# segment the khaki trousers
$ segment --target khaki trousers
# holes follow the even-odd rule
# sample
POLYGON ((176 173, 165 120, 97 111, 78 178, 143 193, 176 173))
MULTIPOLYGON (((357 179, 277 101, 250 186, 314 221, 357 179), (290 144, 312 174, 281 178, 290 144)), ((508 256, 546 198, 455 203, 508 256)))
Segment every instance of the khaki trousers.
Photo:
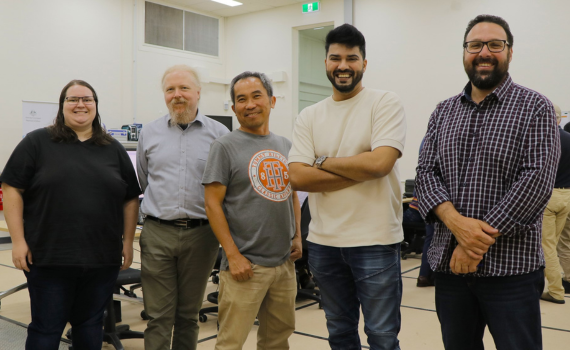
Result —
POLYGON ((252 264, 254 276, 245 282, 234 281, 229 270, 220 272, 219 309, 218 319, 219 323, 219 330, 215 350, 231 350, 242 349, 257 315, 259 322, 259 327, 257 335, 257 350, 266 350, 289 349, 288 338, 293 333, 295 325, 295 301, 297 289, 294 263, 288 259, 284 264, 276 267, 265 267, 252 264))
POLYGON ((560 264, 565 275, 564 279, 570 283, 570 213, 566 219, 565 225, 560 235, 559 241, 557 246, 557 250, 559 258, 560 264))
POLYGON ((166 350, 171 349, 171 339, 173 350, 196 350, 199 330, 198 319, 198 313, 203 303, 205 290, 208 279, 218 254, 219 244, 209 225, 201 226, 191 229, 180 228, 166 225, 153 221, 147 220, 144 225, 140 239, 142 267, 141 274, 145 310, 150 318, 144 334, 145 350, 166 350))
POLYGON ((563 229, 570 211, 570 189, 555 189, 553 191, 552 196, 544 212, 542 232, 542 244, 544 252, 546 265, 545 273, 548 283, 548 290, 551 296, 560 300, 564 300, 564 290, 562 286, 560 262, 558 258, 557 247, 560 235, 563 229))

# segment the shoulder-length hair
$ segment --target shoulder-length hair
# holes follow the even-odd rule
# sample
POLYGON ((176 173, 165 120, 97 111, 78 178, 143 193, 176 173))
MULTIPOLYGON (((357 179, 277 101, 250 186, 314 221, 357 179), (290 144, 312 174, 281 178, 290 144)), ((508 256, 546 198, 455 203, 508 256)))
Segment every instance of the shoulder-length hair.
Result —
POLYGON ((72 80, 63 88, 60 95, 58 112, 53 124, 48 127, 52 140, 61 143, 72 143, 78 140, 76 133, 69 127, 65 123, 63 112, 63 107, 68 89, 72 86, 79 85, 86 87, 92 92, 96 107, 96 115, 92 123, 92 135, 90 140, 97 145, 105 145, 110 144, 113 139, 106 131, 102 125, 98 109, 98 97, 93 87, 88 83, 82 80, 72 80))

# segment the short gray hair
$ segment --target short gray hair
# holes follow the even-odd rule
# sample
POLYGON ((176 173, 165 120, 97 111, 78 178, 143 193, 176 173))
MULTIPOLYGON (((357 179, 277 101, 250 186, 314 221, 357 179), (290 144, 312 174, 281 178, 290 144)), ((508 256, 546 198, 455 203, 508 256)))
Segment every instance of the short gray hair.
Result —
POLYGON ((163 90, 164 88, 164 82, 167 75, 174 72, 180 71, 184 71, 189 73, 193 76, 194 83, 200 90, 201 86, 201 83, 197 71, 193 68, 187 65, 182 64, 180 65, 176 65, 169 68, 164 72, 161 82, 163 90))
POLYGON ((269 78, 263 73, 257 72, 245 71, 232 79, 230 86, 230 94, 232 102, 235 106, 235 92, 234 87, 237 82, 244 79, 251 77, 258 78, 262 83, 267 93, 269 98, 273 97, 273 91, 271 82, 269 78))

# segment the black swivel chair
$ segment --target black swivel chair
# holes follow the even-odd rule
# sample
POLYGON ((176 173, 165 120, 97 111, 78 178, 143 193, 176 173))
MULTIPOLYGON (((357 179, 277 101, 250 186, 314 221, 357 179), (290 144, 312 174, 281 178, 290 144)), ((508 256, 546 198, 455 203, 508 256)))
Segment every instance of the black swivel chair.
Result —
MULTIPOLYGON (((219 272, 221 263, 222 255, 222 249, 220 246, 217 258, 210 276, 211 276, 213 284, 219 284, 219 272)), ((218 306, 209 307, 203 308, 199 311, 199 321, 203 323, 207 321, 207 313, 218 313, 218 306)), ((207 300, 211 303, 217 305, 218 303, 218 296, 219 292, 215 291, 207 295, 207 300)))
MULTIPOLYGON (((421 258, 420 255, 423 251, 423 246, 426 233, 424 221, 416 210, 410 209, 408 203, 403 203, 404 218, 402 224, 404 235, 404 241, 402 242, 401 253, 401 258, 404 260, 409 257, 414 258, 421 258), (407 211, 413 211, 411 212, 405 212, 407 211)), ((415 184, 415 180, 411 179, 405 181, 405 187, 404 198, 412 198, 414 194, 415 184)))
POLYGON ((311 220, 311 216, 309 207, 308 198, 306 198, 301 208, 301 232, 303 252, 302 258, 295 261, 298 288, 297 293, 297 298, 301 298, 313 300, 319 303, 319 308, 322 308, 320 292, 317 288, 316 290, 313 280, 306 280, 311 277, 308 262, 308 247, 307 238, 309 230, 309 225, 311 220))

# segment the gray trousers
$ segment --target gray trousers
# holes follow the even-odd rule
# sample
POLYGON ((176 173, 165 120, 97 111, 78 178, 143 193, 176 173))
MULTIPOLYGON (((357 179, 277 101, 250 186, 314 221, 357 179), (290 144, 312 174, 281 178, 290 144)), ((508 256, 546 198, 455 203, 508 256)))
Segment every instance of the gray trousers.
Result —
POLYGON ((144 334, 145 350, 169 350, 172 342, 172 350, 196 350, 199 330, 198 319, 198 312, 202 306, 207 282, 218 253, 219 244, 209 225, 202 226, 192 229, 186 229, 160 224, 154 221, 146 220, 140 239, 142 268, 141 275, 145 310, 150 319, 144 334))

